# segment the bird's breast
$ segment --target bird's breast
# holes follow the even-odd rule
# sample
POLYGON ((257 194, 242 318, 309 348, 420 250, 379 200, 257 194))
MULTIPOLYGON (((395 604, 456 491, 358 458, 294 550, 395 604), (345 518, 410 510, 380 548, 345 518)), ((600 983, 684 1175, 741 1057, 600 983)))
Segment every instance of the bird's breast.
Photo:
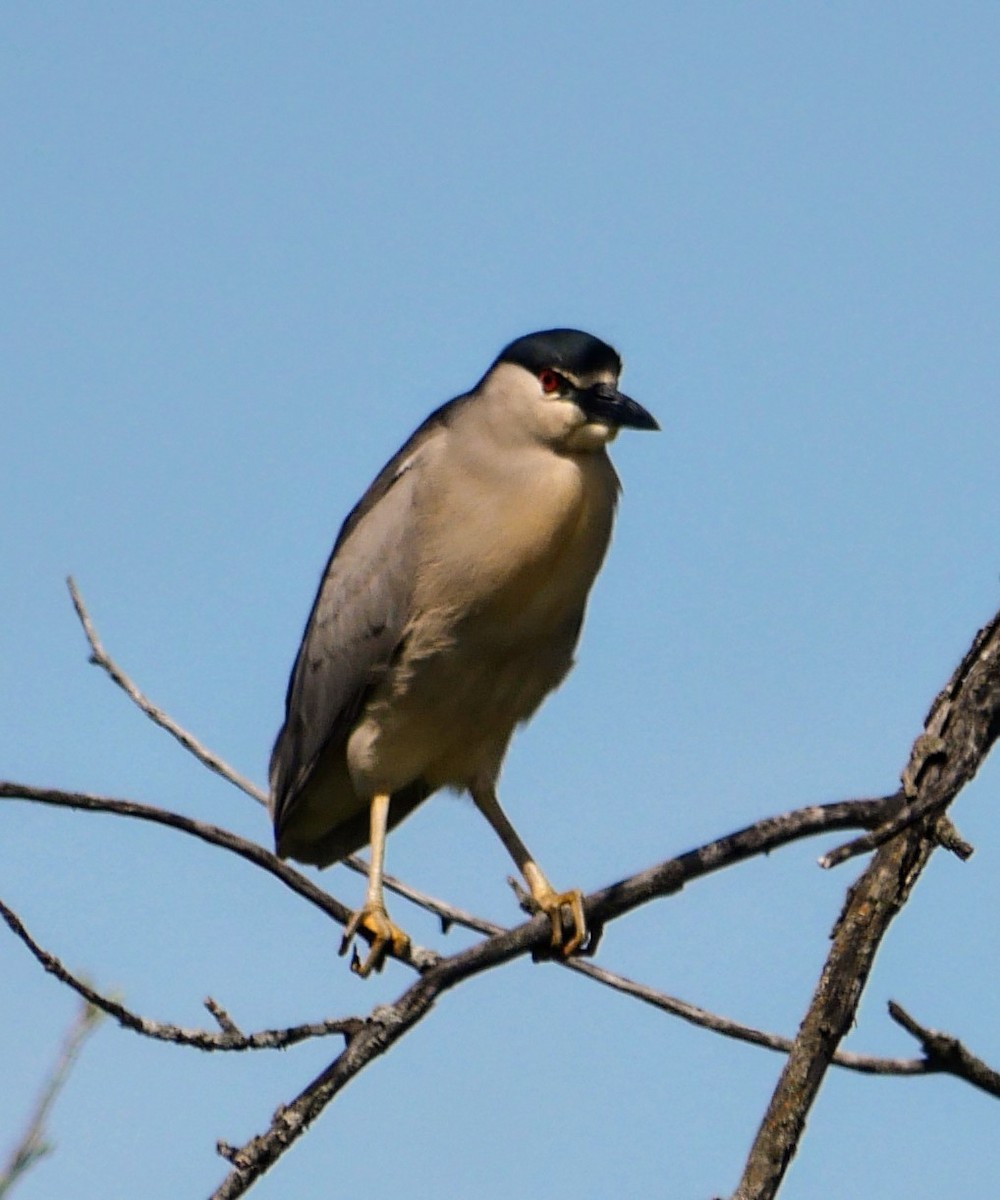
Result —
POLYGON ((359 791, 393 790, 420 776, 432 788, 447 784, 462 787, 496 772, 514 726, 528 718, 568 671, 587 597, 609 541, 618 481, 604 452, 582 456, 582 463, 549 455, 528 462, 537 469, 504 479, 487 468, 478 477, 468 469, 455 476, 462 488, 441 488, 417 502, 421 554, 412 613, 394 663, 370 700, 348 747, 348 762, 359 791))
POLYGON ((444 608, 464 624, 479 625, 487 637, 500 643, 547 637, 550 630, 582 612, 588 592, 603 559, 610 539, 618 480, 605 453, 563 457, 544 450, 532 458, 515 475, 496 470, 495 464, 465 475, 461 492, 443 494, 434 501, 441 508, 430 526, 441 531, 426 559, 418 584, 417 609, 426 611, 444 608))

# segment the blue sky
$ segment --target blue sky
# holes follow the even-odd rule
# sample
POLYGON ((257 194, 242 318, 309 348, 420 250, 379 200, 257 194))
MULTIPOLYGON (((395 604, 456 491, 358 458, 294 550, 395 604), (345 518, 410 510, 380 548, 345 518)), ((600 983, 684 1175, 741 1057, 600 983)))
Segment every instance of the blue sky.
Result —
MULTIPOLYGON (((91 667, 62 582, 73 572, 109 649, 153 698, 240 769, 262 782, 301 628, 337 525, 379 467, 430 408, 472 384, 504 342, 531 329, 574 324, 612 341, 626 358, 625 387, 661 419, 660 436, 621 436, 613 451, 625 488, 614 547, 593 596, 575 673, 514 743, 500 790, 513 819, 556 884, 591 889, 775 811, 893 789, 929 703, 998 602, 1000 92, 996 64, 1000 10, 987 3, 540 4, 49 4, 8 8, 0 37, 1 245, 0 770, 8 778, 158 802, 268 842, 264 814, 177 749, 91 667)), ((264 1197, 533 1195, 588 1200, 629 1193, 701 1198, 732 1190, 781 1060, 687 1027, 556 970, 519 962, 451 994, 416 1032, 356 1081, 254 1194, 264 1197)), ((210 993, 247 1029, 367 1011, 411 978, 397 966, 363 985, 336 959, 336 931, 265 876, 180 836, 118 819, 0 805, 0 894, 50 950, 148 1016, 199 1026, 210 993)), ((51 1124, 59 1152, 21 1185, 21 1197, 207 1196, 225 1173, 214 1140, 245 1141, 331 1057, 332 1042, 272 1055, 212 1057, 144 1041, 106 1024, 88 1047, 51 1124)), ((815 981, 842 895, 859 864, 823 874, 811 842, 696 885, 610 928, 599 961, 693 1002, 782 1033, 794 1031, 815 981)), ((994 1102, 951 1080, 884 1080, 831 1076, 782 1194, 792 1200, 854 1194, 877 1200, 989 1194, 1000 1170, 994 1102), (930 1128, 946 1156, 913 1145, 930 1128)), ((993 971, 1000 872, 991 762, 953 811, 978 853, 965 865, 939 854, 881 952, 850 1047, 907 1056, 915 1047, 884 1015, 889 997, 1000 1064, 993 971)), ((514 921, 503 847, 466 802, 440 796, 389 840, 388 870, 495 920, 514 921)), ((0 937, 1 1141, 10 1141, 75 1004, 8 936, 0 937)), ((398 902, 392 912, 422 942, 445 949, 464 943, 398 902)), ((339 867, 319 877, 342 900, 357 902, 362 883, 339 867)))

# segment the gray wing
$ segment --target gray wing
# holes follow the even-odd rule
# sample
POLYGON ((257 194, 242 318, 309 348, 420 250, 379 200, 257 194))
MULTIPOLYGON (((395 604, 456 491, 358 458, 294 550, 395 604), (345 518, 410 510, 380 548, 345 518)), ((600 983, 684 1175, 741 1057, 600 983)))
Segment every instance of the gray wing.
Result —
POLYGON ((344 523, 323 576, 288 686, 285 722, 277 738, 270 761, 270 809, 278 834, 296 797, 303 788, 324 749, 339 739, 345 742, 369 692, 389 666, 408 620, 415 568, 412 541, 412 511, 422 451, 444 422, 448 405, 426 421, 382 471, 344 523))

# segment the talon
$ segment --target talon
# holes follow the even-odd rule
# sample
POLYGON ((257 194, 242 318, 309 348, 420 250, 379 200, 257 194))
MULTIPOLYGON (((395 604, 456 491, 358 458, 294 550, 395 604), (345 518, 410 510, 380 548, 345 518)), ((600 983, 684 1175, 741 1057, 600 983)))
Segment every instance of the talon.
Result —
POLYGON ((345 955, 361 923, 362 919, 365 914, 365 908, 360 908, 353 913, 344 929, 338 954, 341 956, 345 955))
POLYGON ((533 892, 533 897, 540 910, 548 915, 552 926, 551 947, 556 948, 561 947, 563 956, 568 958, 582 945, 587 936, 587 930, 582 901, 582 893, 578 888, 558 894, 550 888, 546 890, 539 888, 533 892), (572 935, 565 941, 562 914, 563 906, 569 907, 572 918, 572 935))
POLYGON ((351 971, 364 978, 374 970, 381 971, 390 947, 394 955, 403 956, 410 946, 410 938, 390 920, 384 908, 366 904, 353 913, 345 928, 338 954, 345 955, 356 934, 361 931, 370 936, 370 947, 363 961, 359 956, 355 945, 352 952, 351 971))

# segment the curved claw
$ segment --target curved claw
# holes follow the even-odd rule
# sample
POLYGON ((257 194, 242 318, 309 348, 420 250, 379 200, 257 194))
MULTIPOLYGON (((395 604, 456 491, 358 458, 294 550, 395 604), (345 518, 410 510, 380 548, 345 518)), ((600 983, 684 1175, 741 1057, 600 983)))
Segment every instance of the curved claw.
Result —
POLYGON ((563 955, 568 958, 582 945, 587 936, 587 929, 582 900, 582 892, 578 889, 557 893, 550 888, 546 890, 539 889, 533 891, 533 898, 541 911, 548 915, 552 928, 551 947, 561 948, 563 955), (569 907, 572 916, 573 930, 568 940, 564 940, 562 912, 563 906, 569 907))
POLYGON ((410 937, 391 921, 384 907, 366 904, 353 913, 344 931, 339 951, 339 955, 345 955, 359 929, 370 935, 370 946, 367 954, 362 961, 355 948, 352 955, 351 970, 363 978, 368 976, 372 970, 381 971, 390 948, 395 956, 405 955, 410 945, 410 937))

